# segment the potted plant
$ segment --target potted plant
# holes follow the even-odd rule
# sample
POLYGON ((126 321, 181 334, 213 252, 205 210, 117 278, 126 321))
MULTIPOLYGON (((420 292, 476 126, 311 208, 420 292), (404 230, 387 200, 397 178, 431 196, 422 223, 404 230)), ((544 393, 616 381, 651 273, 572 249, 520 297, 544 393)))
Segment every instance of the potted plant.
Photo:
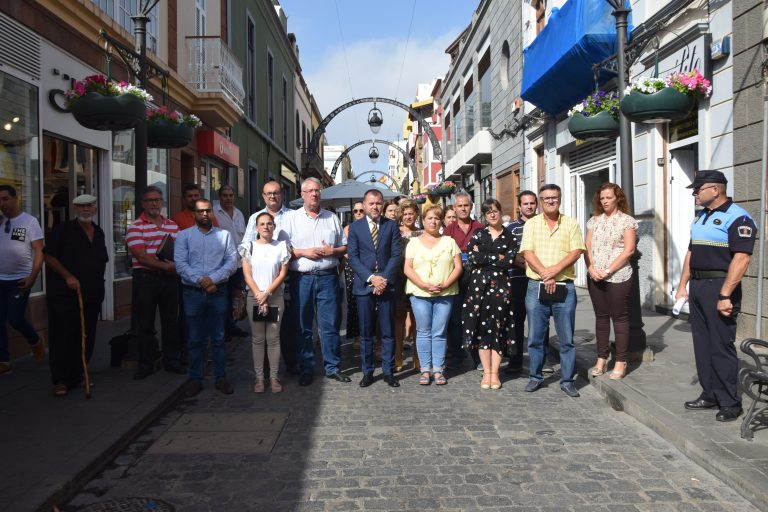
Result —
POLYGON ((427 199, 427 195, 425 194, 417 194, 413 196, 413 198, 414 202, 418 204, 422 204, 426 203, 427 199))
POLYGON ((168 109, 165 105, 160 107, 150 107, 146 109, 147 129, 147 143, 148 147, 159 148, 179 148, 188 145, 192 140, 194 133, 194 129, 201 125, 200 119, 196 116, 192 114, 185 115, 177 111, 168 109))
POLYGON ((621 103, 621 110, 627 118, 634 122, 655 123, 682 119, 690 113, 698 99, 709 97, 711 93, 711 83, 699 73, 696 68, 689 72, 673 73, 667 76, 664 80, 657 78, 642 78, 627 88, 627 93, 621 103))
POLYGON ((87 128, 104 131, 111 130, 123 130, 133 128, 144 119, 145 114, 146 102, 152 100, 152 96, 142 89, 125 82, 116 83, 108 80, 104 75, 92 75, 74 83, 73 87, 65 92, 68 107, 79 123, 87 128))
POLYGON ((569 117, 568 128, 573 137, 582 140, 593 140, 615 138, 619 133, 619 124, 618 120, 619 110, 619 101, 616 92, 596 91, 575 106, 568 113, 569 117))
POLYGON ((445 181, 445 182, 435 185, 430 186, 430 193, 438 195, 442 197, 446 197, 452 195, 456 190, 456 184, 451 181, 445 181))

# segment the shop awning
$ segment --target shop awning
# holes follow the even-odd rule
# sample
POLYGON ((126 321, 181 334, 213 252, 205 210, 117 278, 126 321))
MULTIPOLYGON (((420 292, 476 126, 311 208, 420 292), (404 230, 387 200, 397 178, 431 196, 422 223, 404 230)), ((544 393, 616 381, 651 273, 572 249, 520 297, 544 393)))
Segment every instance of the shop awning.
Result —
MULTIPOLYGON (((616 53, 616 39, 615 22, 610 5, 606 0, 568 0, 560 10, 553 12, 545 27, 524 51, 523 77, 521 97, 551 115, 555 115, 570 108, 589 94, 595 87, 592 65, 616 53)), ((603 83, 615 76, 603 71, 599 74, 599 82, 603 83)))

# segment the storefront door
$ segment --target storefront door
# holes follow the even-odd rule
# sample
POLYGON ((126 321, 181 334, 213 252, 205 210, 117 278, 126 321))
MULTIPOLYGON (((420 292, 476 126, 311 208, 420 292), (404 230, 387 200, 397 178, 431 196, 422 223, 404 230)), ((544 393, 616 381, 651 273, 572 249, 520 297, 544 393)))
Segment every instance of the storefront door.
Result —
MULTIPOLYGON (((690 189, 685 188, 692 183, 697 166, 696 145, 691 145, 671 150, 670 155, 666 225, 667 229, 667 273, 668 277, 666 286, 667 302, 672 303, 682 272, 682 268, 687 252, 690 239, 690 227, 695 215, 695 202, 690 189)), ((688 312, 687 303, 683 311, 688 312)))

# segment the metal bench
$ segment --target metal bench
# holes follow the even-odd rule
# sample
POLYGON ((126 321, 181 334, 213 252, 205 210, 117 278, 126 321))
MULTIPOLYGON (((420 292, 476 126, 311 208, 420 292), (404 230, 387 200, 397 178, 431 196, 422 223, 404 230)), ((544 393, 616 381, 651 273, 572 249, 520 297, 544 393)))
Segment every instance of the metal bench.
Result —
POLYGON ((750 427, 755 420, 768 410, 768 341, 752 338, 747 338, 740 344, 741 351, 752 358, 754 362, 754 368, 747 367, 740 369, 738 376, 739 387, 742 393, 753 400, 744 417, 741 427, 741 437, 748 440, 753 440, 753 432, 750 427))

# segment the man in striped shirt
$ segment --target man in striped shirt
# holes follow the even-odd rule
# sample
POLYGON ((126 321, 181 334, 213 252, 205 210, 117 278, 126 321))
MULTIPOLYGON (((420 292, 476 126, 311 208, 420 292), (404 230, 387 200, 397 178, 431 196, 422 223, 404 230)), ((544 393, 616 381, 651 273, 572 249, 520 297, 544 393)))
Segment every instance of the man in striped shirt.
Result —
POLYGON ((144 192, 142 198, 143 212, 128 229, 126 236, 126 244, 132 256, 133 282, 133 326, 138 332, 139 339, 138 352, 138 367, 133 377, 136 380, 144 379, 153 372, 158 349, 154 343, 155 314, 159 307, 161 323, 162 355, 165 370, 174 373, 185 374, 180 361, 180 346, 178 320, 178 309, 179 295, 175 264, 173 261, 164 261, 158 258, 157 253, 164 238, 168 235, 174 241, 180 229, 176 223, 162 215, 163 201, 162 191, 158 187, 150 186, 144 192))

